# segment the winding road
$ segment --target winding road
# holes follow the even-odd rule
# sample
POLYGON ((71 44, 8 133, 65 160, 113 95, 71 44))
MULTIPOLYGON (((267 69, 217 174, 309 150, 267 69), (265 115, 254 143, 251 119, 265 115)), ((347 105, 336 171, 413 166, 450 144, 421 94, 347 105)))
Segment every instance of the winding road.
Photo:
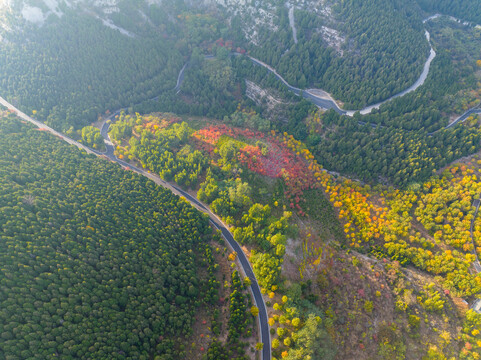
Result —
MULTIPOLYGON (((247 56, 253 63, 264 67, 273 74, 292 92, 310 101, 320 108, 329 110, 332 109, 342 115, 353 116, 356 111, 350 110, 346 111, 341 109, 328 93, 322 90, 314 89, 304 90, 291 85, 273 68, 260 60, 248 55, 247 56), (315 91, 324 93, 324 96, 319 96, 314 93, 315 91)), ((431 47, 431 54, 424 66, 423 72, 416 82, 412 86, 382 102, 369 106, 359 111, 363 115, 370 113, 374 109, 378 109, 383 104, 394 99, 405 95, 415 90, 423 84, 426 79, 429 72, 430 65, 435 56, 435 51, 431 47)), ((472 114, 481 114, 481 105, 468 110, 444 128, 448 129, 465 120, 472 114)), ((376 124, 370 124, 375 129, 378 125, 376 124)), ((360 125, 365 125, 365 122, 360 121, 360 125)), ((430 133, 427 135, 431 135, 435 133, 430 133)))
MULTIPOLYGON (((178 187, 163 180, 158 176, 118 159, 114 154, 114 147, 108 135, 108 129, 111 123, 104 122, 101 131, 107 149, 103 153, 92 149, 64 135, 42 123, 30 117, 21 111, 0 96, 0 104, 13 112, 22 119, 31 123, 39 128, 49 132, 69 143, 88 153, 107 158, 112 161, 117 163, 124 168, 129 169, 152 180, 157 184, 184 198, 191 203, 192 206, 205 213, 209 216, 211 222, 216 229, 220 230, 223 236, 233 250, 237 252, 237 258, 239 261, 242 272, 251 279, 251 285, 250 289, 254 299, 255 304, 259 309, 259 313, 258 317, 260 333, 261 343, 263 343, 262 356, 262 360, 271 360, 271 342, 268 321, 267 309, 256 278, 254 274, 251 266, 245 254, 228 229, 216 215, 211 212, 209 208, 200 202, 200 201, 178 187)), ((115 115, 119 114, 121 110, 117 110, 108 118, 113 119, 115 115)))
MULTIPOLYGON (((301 89, 293 86, 288 83, 274 68, 258 59, 248 56, 253 63, 264 67, 273 74, 292 92, 310 101, 319 107, 328 110, 332 109, 342 115, 353 116, 357 111, 362 115, 371 113, 373 109, 378 109, 381 105, 414 91, 418 88, 423 85, 429 73, 430 66, 436 55, 436 53, 432 46, 429 32, 425 29, 425 36, 430 46, 430 53, 424 65, 422 73, 416 81, 408 88, 382 101, 359 110, 348 110, 342 109, 329 93, 321 89, 301 89), (321 93, 324 95, 319 95, 315 93, 321 93)), ((293 30, 293 35, 295 27, 293 13, 294 8, 292 6, 289 11, 289 17, 290 25, 293 30)), ((444 15, 436 14, 422 20, 424 23, 438 18, 444 15)), ((449 124, 446 128, 453 126, 460 121, 464 121, 467 117, 463 119, 458 118, 454 123, 449 124)), ((460 22, 460 20, 452 17, 447 17, 451 20, 460 22)), ((297 41, 296 35, 294 36, 297 41)))
MULTIPOLYGON (((250 264, 245 254, 228 229, 216 215, 211 212, 209 208, 200 201, 178 187, 163 180, 160 177, 119 159, 114 154, 114 147, 108 135, 109 124, 105 120, 101 130, 107 150, 103 153, 90 148, 80 143, 23 113, 0 96, 0 104, 17 114, 20 118, 33 124, 39 128, 49 132, 69 143, 90 154, 105 157, 112 161, 141 175, 146 177, 177 195, 183 197, 199 210, 207 214, 213 226, 219 230, 229 245, 237 254, 241 269, 251 281, 251 291, 256 305, 259 309, 259 325, 261 341, 263 343, 262 360, 271 360, 271 342, 268 323, 267 309, 258 284, 250 264)), ((363 115, 398 97, 406 95, 423 85, 429 73, 430 66, 436 54, 431 44, 429 31, 425 30, 425 35, 430 45, 430 54, 424 65, 423 72, 414 84, 400 93, 396 94, 381 102, 366 107, 360 110, 345 110, 339 107, 336 101, 325 91, 316 89, 302 89, 291 86, 275 69, 260 60, 247 55, 254 64, 264 67, 273 74, 291 91, 297 95, 303 97, 323 109, 332 109, 343 115, 352 116, 358 111, 363 115)), ((450 128, 465 120, 474 113, 481 114, 481 107, 471 108, 445 128, 450 128)), ((179 92, 184 79, 184 74, 189 63, 185 63, 179 73, 176 86, 172 91, 179 92)), ((297 42, 297 37, 294 20, 294 8, 289 8, 289 15, 290 25, 293 31, 294 42, 297 42)), ((474 266, 476 271, 481 272, 481 266, 477 257, 474 266)), ((476 207, 475 217, 480 205, 480 200, 476 199, 472 205, 476 207)), ((425 19, 423 23, 441 16, 437 14, 425 19)), ((113 120, 115 116, 123 109, 113 112, 109 119, 113 120)), ((474 218, 471 225, 471 237, 474 223, 474 218)))
POLYGON ((321 89, 308 89, 306 90, 295 87, 289 84, 274 68, 258 59, 255 58, 248 55, 249 58, 254 64, 262 66, 272 73, 292 92, 310 101, 319 107, 328 110, 332 109, 342 115, 346 115, 352 117, 356 112, 360 112, 363 115, 370 114, 372 110, 377 109, 382 105, 395 99, 396 98, 401 97, 415 90, 423 85, 429 73, 431 62, 435 59, 436 53, 431 45, 429 32, 426 29, 425 34, 426 38, 430 46, 430 53, 424 65, 422 73, 413 85, 399 93, 396 94, 382 101, 359 110, 348 110, 342 109, 329 93, 321 89), (324 96, 317 95, 316 92, 321 92, 325 94, 324 96))
POLYGON ((481 114, 481 105, 478 105, 468 110, 463 114, 455 120, 445 127, 446 129, 450 128, 454 126, 460 122, 464 122, 468 117, 474 114, 481 114))
MULTIPOLYGON (((291 85, 271 66, 260 60, 249 55, 245 55, 255 64, 264 67, 278 78, 291 92, 308 100, 320 108, 328 110, 331 109, 342 115, 346 115, 351 117, 358 111, 362 116, 370 113, 375 109, 379 109, 380 106, 397 98, 414 91, 423 85, 429 74, 430 66, 436 55, 436 53, 432 46, 429 32, 425 29, 425 36, 430 46, 430 53, 424 65, 422 73, 412 86, 382 101, 359 110, 348 110, 342 109, 329 93, 321 89, 301 89, 291 85)), ((459 123, 465 121, 471 114, 481 114, 481 107, 475 107, 470 109, 445 127, 447 129, 452 127, 459 123)), ((179 94, 184 78, 184 73, 189 64, 187 62, 182 68, 178 75, 177 84, 174 90, 179 94)), ((292 29, 295 40, 297 40, 293 13, 294 7, 289 7, 289 15, 290 25, 292 29)), ((443 15, 435 14, 423 20, 423 23, 436 19, 443 15)), ((455 22, 461 20, 451 17, 447 17, 455 22)), ((205 59, 213 58, 213 55, 206 55, 205 59)), ((233 53, 234 56, 242 56, 243 54, 237 53, 233 53)), ((374 128, 379 125, 374 124, 369 124, 374 128)), ((363 121, 359 124, 365 124, 363 121)), ((432 135, 432 132, 427 135, 432 135)))

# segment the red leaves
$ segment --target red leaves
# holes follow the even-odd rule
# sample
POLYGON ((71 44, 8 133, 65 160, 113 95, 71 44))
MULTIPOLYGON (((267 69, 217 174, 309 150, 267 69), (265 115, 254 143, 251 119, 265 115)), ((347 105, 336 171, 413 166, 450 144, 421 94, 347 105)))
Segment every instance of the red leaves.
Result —
POLYGON ((209 127, 196 131, 193 135, 194 137, 207 143, 215 146, 220 137, 225 133, 223 128, 220 128, 223 126, 209 126, 209 127))
POLYGON ((269 137, 265 140, 268 144, 268 152, 266 156, 262 155, 260 147, 248 145, 241 149, 239 156, 239 161, 248 167, 248 169, 259 174, 274 178, 283 177, 287 188, 285 194, 290 203, 290 207, 296 210, 301 217, 305 215, 299 203, 306 200, 303 197, 303 192, 308 189, 316 187, 317 181, 302 158, 288 149, 274 137, 269 137))
POLYGON ((202 141, 195 137, 192 137, 191 139, 196 149, 202 152, 207 153, 210 155, 212 155, 214 151, 215 147, 209 143, 202 141))
POLYGON ((243 129, 230 127, 224 124, 212 125, 197 131, 193 135, 193 139, 198 149, 203 150, 212 155, 214 148, 218 143, 221 136, 225 135, 236 139, 239 137, 246 139, 262 140, 262 147, 266 146, 268 150, 267 154, 263 156, 261 146, 247 145, 240 149, 238 156, 239 162, 244 165, 251 171, 272 178, 283 178, 287 188, 285 192, 286 198, 292 209, 295 209, 300 216, 306 216, 300 204, 305 201, 303 194, 305 190, 319 187, 320 183, 314 174, 315 172, 306 161, 306 153, 296 149, 296 145, 287 138, 280 136, 276 136, 274 131, 271 136, 267 136, 263 133, 247 129, 243 129))
POLYGON ((215 44, 220 47, 224 47, 230 50, 234 49, 233 48, 233 41, 231 40, 224 40, 223 38, 219 38, 219 39, 215 41, 215 44))
POLYGON ((249 139, 255 139, 264 138, 264 134, 260 132, 254 131, 249 129, 231 128, 224 124, 219 125, 211 125, 205 128, 199 130, 194 133, 193 136, 200 140, 204 141, 212 145, 216 145, 219 139, 222 135, 226 135, 230 137, 235 138, 242 136, 249 139))

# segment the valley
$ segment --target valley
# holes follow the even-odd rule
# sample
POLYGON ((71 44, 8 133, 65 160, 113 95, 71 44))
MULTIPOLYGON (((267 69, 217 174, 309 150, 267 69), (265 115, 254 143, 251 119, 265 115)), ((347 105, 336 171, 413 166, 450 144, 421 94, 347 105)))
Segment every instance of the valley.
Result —
POLYGON ((481 189, 481 35, 479 11, 473 0, 463 4, 427 0, 267 1, 202 1, 164 0, 159 2, 99 1, 26 1, 1 3, 0 104, 7 109, 0 115, 0 294, 0 359, 45 357, 78 358, 239 360, 364 359, 477 359, 481 353, 481 266, 481 219, 478 214, 481 189))

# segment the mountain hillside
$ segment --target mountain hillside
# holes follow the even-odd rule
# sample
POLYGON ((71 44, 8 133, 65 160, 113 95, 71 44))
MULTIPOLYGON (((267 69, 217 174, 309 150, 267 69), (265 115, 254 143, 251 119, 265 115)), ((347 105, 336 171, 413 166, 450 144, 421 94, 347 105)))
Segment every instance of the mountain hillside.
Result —
MULTIPOLYGON (((69 0, 25 0, 21 1, 4 1, 1 6, 2 30, 2 51, 21 59, 22 67, 13 66, 0 58, 0 82, 9 100, 23 105, 27 111, 38 110, 41 118, 55 124, 64 113, 82 112, 95 107, 97 114, 113 107, 128 106, 155 96, 174 86, 178 72, 195 47, 201 47, 206 52, 217 39, 229 39, 235 46, 244 48, 257 58, 274 67, 292 85, 302 88, 323 88, 350 108, 358 108, 384 99, 410 86, 418 77, 430 51, 418 5, 412 0, 327 1, 309 0, 295 2, 265 1, 261 2, 225 0, 181 1, 69 0), (61 92, 45 101, 45 92, 39 89, 46 82, 28 71, 45 66, 54 72, 58 84, 48 86, 61 92), (112 93, 108 100, 98 101, 102 94, 82 94, 77 98, 79 80, 83 91, 97 88, 104 94, 112 93), (89 54, 76 54, 79 45, 91 39, 95 42, 88 48, 96 50, 89 54), (34 84, 32 91, 39 96, 27 95, 20 90, 27 79, 34 84), (118 81, 118 74, 124 74, 128 85, 109 87, 106 83, 118 81), (68 69, 58 69, 57 53, 70 64, 68 69), (83 64, 93 61, 86 75, 76 61, 80 56, 83 64), (70 87, 72 73, 82 75, 70 87), (143 59, 162 59, 156 64, 148 64, 143 59), (117 70, 109 74, 109 69, 98 70, 109 65, 117 70), (33 55, 44 59, 24 59, 33 55), (98 59, 108 62, 98 67, 98 59)), ((64 130, 96 120, 93 111, 82 119, 68 120, 64 130)))

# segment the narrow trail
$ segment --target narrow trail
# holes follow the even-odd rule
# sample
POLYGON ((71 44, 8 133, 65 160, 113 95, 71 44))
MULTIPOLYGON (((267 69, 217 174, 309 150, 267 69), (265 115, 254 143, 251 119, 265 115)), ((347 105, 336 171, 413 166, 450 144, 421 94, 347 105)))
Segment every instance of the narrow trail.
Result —
POLYGON ((180 91, 180 87, 183 81, 184 77, 184 73, 186 68, 188 64, 188 62, 187 61, 181 69, 178 76, 176 85, 174 89, 177 95, 180 91))
MULTIPOLYGON (((297 34, 297 30, 295 26, 294 11, 294 6, 291 6, 289 9, 289 14, 288 12, 290 26, 292 30, 294 43, 296 44, 298 43, 297 34)), ((286 5, 289 6, 289 4, 286 5)))

